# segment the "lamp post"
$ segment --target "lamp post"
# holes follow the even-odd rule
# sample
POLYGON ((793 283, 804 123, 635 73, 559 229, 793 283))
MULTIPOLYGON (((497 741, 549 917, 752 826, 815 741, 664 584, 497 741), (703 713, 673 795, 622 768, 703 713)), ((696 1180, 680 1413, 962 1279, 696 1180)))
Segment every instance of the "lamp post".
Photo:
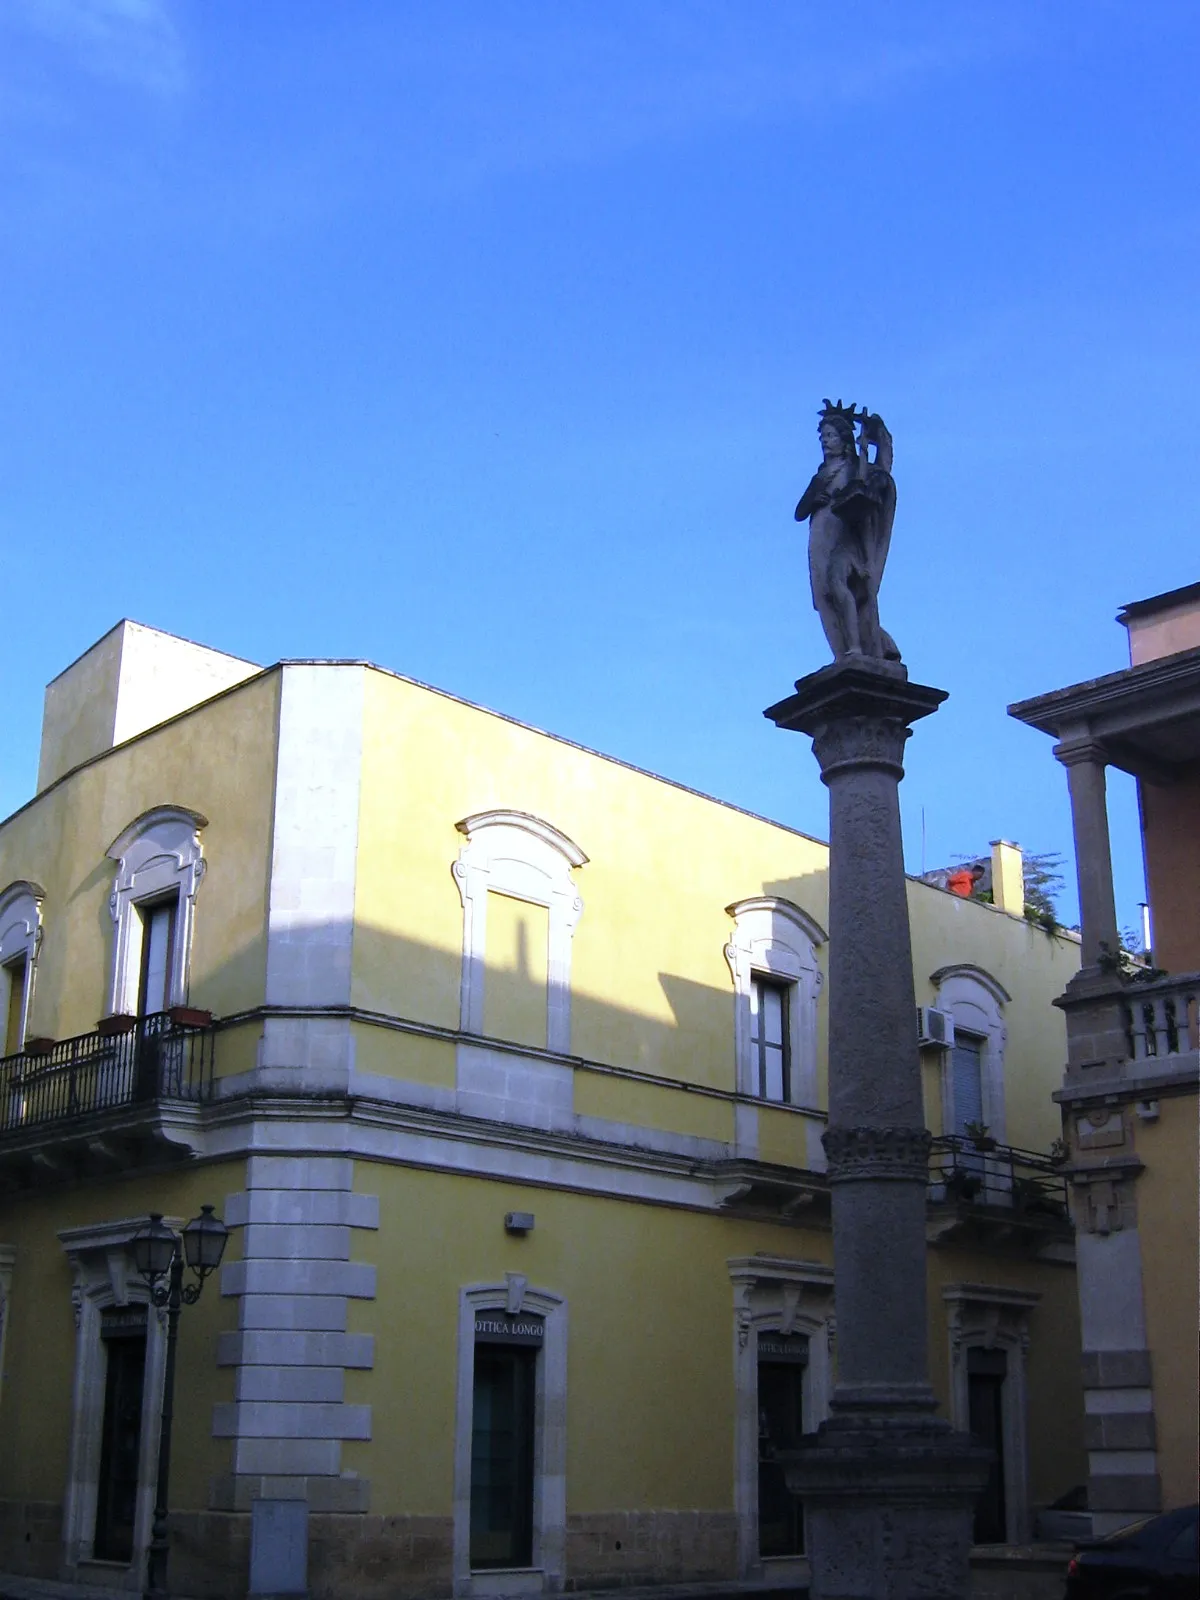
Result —
POLYGON ((169 1543, 167 1535, 169 1474, 178 1322, 182 1304, 194 1305, 200 1297, 205 1278, 220 1265, 229 1230, 210 1205, 201 1206, 201 1214, 186 1225, 180 1235, 165 1224, 161 1213, 151 1213, 148 1226, 137 1234, 132 1241, 136 1269, 149 1286, 153 1306, 167 1311, 166 1349, 155 1502, 145 1590, 146 1600, 165 1600, 169 1543), (195 1274, 196 1282, 184 1284, 184 1264, 195 1274))

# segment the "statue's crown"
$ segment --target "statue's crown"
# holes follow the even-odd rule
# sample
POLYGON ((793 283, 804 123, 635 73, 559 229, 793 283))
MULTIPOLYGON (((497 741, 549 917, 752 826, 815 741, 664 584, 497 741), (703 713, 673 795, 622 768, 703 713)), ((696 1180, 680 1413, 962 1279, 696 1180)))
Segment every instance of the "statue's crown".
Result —
POLYGON ((843 419, 851 425, 868 415, 865 406, 860 412, 853 402, 849 407, 845 407, 840 398, 835 405, 827 396, 823 402, 823 408, 819 415, 821 421, 837 418, 843 419))

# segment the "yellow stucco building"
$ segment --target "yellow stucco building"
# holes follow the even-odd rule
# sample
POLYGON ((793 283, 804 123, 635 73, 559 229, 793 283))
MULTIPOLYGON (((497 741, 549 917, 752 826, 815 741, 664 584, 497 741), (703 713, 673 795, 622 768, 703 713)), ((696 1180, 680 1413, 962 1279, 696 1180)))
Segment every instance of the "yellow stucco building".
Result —
MULTIPOLYGON (((823 1148, 826 847, 822 842, 362 662, 287 662, 265 669, 123 622, 48 687, 38 795, 0 826, 0 993, 8 1030, 0 1083, 0 1569, 140 1587, 149 1536, 163 1371, 163 1327, 132 1264, 131 1241, 153 1211, 180 1223, 213 1202, 232 1230, 224 1267, 181 1320, 172 1475, 172 1582, 181 1593, 230 1597, 286 1556, 271 1542, 291 1516, 313 1596, 532 1594, 612 1583, 803 1578, 803 1512, 786 1493, 772 1455, 824 1417, 837 1356, 823 1148)), ((1085 1478, 1073 1238, 1050 1148, 1058 1133, 1064 1026, 1052 1003, 1078 967, 1078 944, 1025 921, 1015 851, 996 845, 996 906, 908 884, 932 1156, 928 1272, 931 1371, 947 1415, 993 1440, 999 1461, 976 1525, 981 1541, 1026 1541, 1035 1510, 1085 1478)))

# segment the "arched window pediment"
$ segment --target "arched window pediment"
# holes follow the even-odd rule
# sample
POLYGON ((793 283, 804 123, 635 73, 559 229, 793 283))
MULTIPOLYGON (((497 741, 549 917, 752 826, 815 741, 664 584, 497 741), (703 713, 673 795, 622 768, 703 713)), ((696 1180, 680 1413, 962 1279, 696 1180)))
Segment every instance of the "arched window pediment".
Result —
POLYGON ((828 940, 824 930, 814 917, 799 906, 783 897, 771 896, 755 896, 736 902, 726 907, 727 914, 738 920, 760 912, 793 924, 811 944, 818 946, 828 940))
POLYGON ((0 1055, 10 1046, 23 1049, 28 1027, 38 960, 42 942, 42 908, 45 892, 40 885, 28 880, 16 880, 0 892, 0 1055), (7 1037, 13 1023, 13 1038, 7 1037))
POLYGON ((105 851, 107 858, 123 862, 132 856, 140 855, 147 846, 156 853, 173 854, 178 859, 190 852, 196 835, 209 824, 206 816, 189 808, 169 805, 150 808, 128 825, 105 851))
POLYGON ((161 902, 176 904, 164 987, 166 1005, 184 1004, 187 999, 195 898, 206 869, 200 838, 208 819, 191 808, 167 804, 149 809, 124 828, 105 853, 118 864, 109 903, 115 929, 113 962, 109 1001, 109 1014, 137 1014, 142 958, 142 919, 138 908, 161 902))
POLYGON ((953 980, 965 980, 967 984, 976 984, 983 988, 997 1005, 1011 1004, 1011 996, 1001 983, 983 968, 973 963, 962 963, 943 966, 931 975, 931 980, 940 990, 953 980))
POLYGON ((42 921, 41 909, 46 893, 41 886, 29 880, 16 880, 0 892, 0 963, 6 962, 23 951, 31 957, 35 946, 40 942, 42 921))
POLYGON ((764 980, 787 989, 786 1022, 782 1030, 786 1039, 783 1099, 788 1103, 813 1106, 816 1096, 816 1006, 823 979, 815 950, 826 941, 825 931, 809 913, 783 897, 758 895, 735 902, 725 908, 736 924, 724 951, 735 987, 735 1041, 736 1084, 739 1094, 779 1099, 777 1090, 763 1090, 761 1065, 756 1052, 755 1004, 764 980))
POLYGON ((464 915, 459 1027, 466 1033, 481 1034, 484 1030, 488 899, 490 893, 521 899, 548 908, 546 1049, 566 1054, 570 1047, 570 976, 573 933, 585 907, 571 873, 589 860, 577 844, 553 825, 528 813, 507 808, 472 814, 455 825, 467 839, 451 869, 462 900, 464 915))
MULTIPOLYGON (((456 828, 470 840, 493 829, 513 830, 552 849, 565 858, 570 867, 579 867, 586 864, 589 858, 570 838, 545 820, 521 811, 499 809, 470 815, 456 823, 456 828)), ((528 844, 518 848, 517 855, 523 858, 528 854, 528 844)), ((502 843, 498 837, 495 845, 502 843)))
MULTIPOLYGON (((977 1096, 981 1102, 982 1119, 993 1137, 1004 1143, 1007 1136, 1004 1067, 1007 1031, 1003 1008, 1012 998, 1002 984, 985 969, 971 962, 943 965, 930 976, 936 990, 935 1005, 952 1016, 957 1034, 977 1043, 976 1065, 969 1065, 972 1081, 978 1084, 965 1099, 977 1096)), ((961 1128, 966 1115, 956 1090, 955 1051, 945 1052, 942 1073, 942 1125, 946 1132, 961 1128)))

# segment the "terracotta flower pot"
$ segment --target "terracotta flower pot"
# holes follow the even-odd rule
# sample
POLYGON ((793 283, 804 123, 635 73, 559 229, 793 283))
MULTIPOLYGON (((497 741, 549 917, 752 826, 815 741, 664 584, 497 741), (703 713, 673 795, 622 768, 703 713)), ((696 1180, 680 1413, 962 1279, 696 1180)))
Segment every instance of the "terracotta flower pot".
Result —
POLYGON ((174 1024, 183 1027, 205 1028, 211 1026, 213 1020, 211 1011, 181 1005, 169 1007, 168 1014, 174 1024))
POLYGON ((133 1030, 137 1024, 137 1018, 131 1014, 118 1013, 99 1019, 96 1026, 96 1031, 103 1037, 111 1037, 125 1034, 133 1030))

